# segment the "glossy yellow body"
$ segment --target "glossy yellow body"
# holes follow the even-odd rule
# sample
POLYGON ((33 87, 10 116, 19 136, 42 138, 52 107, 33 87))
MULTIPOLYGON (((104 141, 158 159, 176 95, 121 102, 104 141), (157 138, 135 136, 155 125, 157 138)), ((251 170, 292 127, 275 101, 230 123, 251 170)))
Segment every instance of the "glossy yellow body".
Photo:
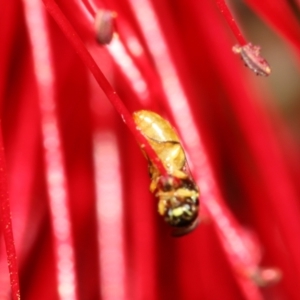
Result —
POLYGON ((186 160, 184 151, 180 143, 179 137, 169 122, 157 114, 150 111, 142 110, 134 113, 133 116, 134 120, 138 127, 149 142, 152 147, 155 151, 167 170, 168 174, 178 176, 180 177, 180 174, 176 174, 186 165, 186 160))

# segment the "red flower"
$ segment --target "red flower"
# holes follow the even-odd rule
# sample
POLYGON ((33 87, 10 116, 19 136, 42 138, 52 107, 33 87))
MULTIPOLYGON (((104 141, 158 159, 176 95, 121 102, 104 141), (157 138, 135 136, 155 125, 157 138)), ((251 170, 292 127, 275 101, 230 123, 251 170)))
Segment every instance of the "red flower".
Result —
MULTIPOLYGON (((297 180, 299 171, 298 146, 279 113, 262 99, 270 98, 261 82, 269 79, 254 76, 231 51, 235 43, 225 19, 231 27, 239 45, 235 50, 255 73, 268 76, 270 70, 259 49, 244 38, 223 1, 211 0, 187 2, 143 0, 105 1, 63 1, 43 0, 24 0, 19 2, 8 2, 1 13, 0 93, 2 101, 2 126, 5 152, 0 152, 0 177, 2 228, 8 259, 13 298, 18 300, 19 278, 21 299, 269 299, 298 299, 298 283, 300 279, 300 219, 297 180), (193 177, 200 189, 200 226, 187 236, 176 239, 170 236, 170 229, 157 212, 157 200, 149 191, 148 167, 139 145, 161 175, 171 174, 168 166, 151 143, 136 127, 130 113, 140 109, 152 110, 169 120, 176 129, 187 154, 187 161, 193 177), (106 9, 105 14, 98 16, 95 29, 94 19, 100 9, 106 9), (18 257, 19 276, 17 272, 14 246, 18 257), (10 208, 14 237, 13 242, 11 233, 10 208), (111 37, 114 29, 118 36, 111 37)), ((299 51, 299 24, 296 13, 297 5, 291 7, 288 1, 249 1, 251 6, 299 51)), ((0 299, 9 299, 10 287, 5 254, 0 260, 0 299)), ((281 69, 273 68, 271 76, 281 73, 281 69)))

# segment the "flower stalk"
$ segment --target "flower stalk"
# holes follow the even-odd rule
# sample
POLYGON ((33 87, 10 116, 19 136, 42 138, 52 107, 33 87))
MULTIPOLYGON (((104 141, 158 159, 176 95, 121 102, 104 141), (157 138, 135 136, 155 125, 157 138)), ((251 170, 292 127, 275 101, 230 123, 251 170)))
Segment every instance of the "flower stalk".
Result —
POLYGON ((53 17, 73 46, 82 60, 90 70, 98 83, 122 119, 126 125, 130 130, 137 140, 140 146, 142 147, 149 158, 157 168, 162 175, 167 175, 167 171, 155 152, 151 147, 147 140, 137 128, 129 112, 117 94, 103 74, 95 62, 90 54, 87 50, 77 34, 59 8, 55 2, 51 0, 43 0, 46 8, 51 15, 53 17))
POLYGON ((2 132, 0 129, 0 207, 1 229, 4 239, 6 251, 8 267, 10 276, 10 280, 12 295, 13 300, 20 300, 19 275, 18 270, 17 257, 15 245, 12 224, 12 220, 9 200, 7 178, 5 160, 5 155, 3 141, 2 132))
POLYGON ((216 4, 220 12, 223 16, 230 28, 235 37, 240 45, 241 46, 243 46, 247 44, 247 42, 241 31, 234 18, 230 10, 227 5, 225 0, 216 0, 216 4))

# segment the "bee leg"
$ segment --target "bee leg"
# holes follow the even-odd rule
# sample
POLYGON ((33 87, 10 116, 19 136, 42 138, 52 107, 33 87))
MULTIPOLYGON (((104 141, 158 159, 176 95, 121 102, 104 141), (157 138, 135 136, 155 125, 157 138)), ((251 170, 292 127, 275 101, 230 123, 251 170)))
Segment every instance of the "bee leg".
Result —
POLYGON ((180 179, 187 179, 188 177, 188 175, 184 172, 180 170, 174 170, 172 173, 173 176, 180 179))
POLYGON ((184 188, 179 188, 181 189, 177 189, 175 193, 173 194, 180 198, 184 199, 185 198, 198 198, 199 196, 199 192, 197 190, 184 188))
POLYGON ((166 201, 164 199, 160 199, 158 203, 158 210, 159 214, 163 216, 165 212, 166 208, 166 201))
POLYGON ((152 179, 150 184, 150 188, 149 188, 151 193, 155 193, 154 192, 157 188, 158 181, 157 178, 153 178, 155 179, 152 179))

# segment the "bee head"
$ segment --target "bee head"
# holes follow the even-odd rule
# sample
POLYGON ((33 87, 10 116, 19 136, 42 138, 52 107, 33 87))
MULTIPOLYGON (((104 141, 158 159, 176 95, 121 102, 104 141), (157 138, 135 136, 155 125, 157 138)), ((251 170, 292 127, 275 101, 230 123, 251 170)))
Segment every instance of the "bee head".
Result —
POLYGON ((166 210, 164 216, 165 221, 170 225, 175 228, 172 234, 174 236, 180 236, 186 234, 196 228, 199 223, 198 215, 199 207, 199 202, 198 198, 186 198, 182 201, 172 201, 176 203, 174 206, 169 206, 166 210))
POLYGON ((163 216, 165 221, 174 228, 172 235, 175 236, 180 236, 186 234, 196 228, 199 223, 198 215, 199 209, 199 192, 197 187, 192 179, 188 177, 183 179, 172 176, 161 177, 158 186, 156 195, 159 199, 158 208, 159 213, 163 216))

